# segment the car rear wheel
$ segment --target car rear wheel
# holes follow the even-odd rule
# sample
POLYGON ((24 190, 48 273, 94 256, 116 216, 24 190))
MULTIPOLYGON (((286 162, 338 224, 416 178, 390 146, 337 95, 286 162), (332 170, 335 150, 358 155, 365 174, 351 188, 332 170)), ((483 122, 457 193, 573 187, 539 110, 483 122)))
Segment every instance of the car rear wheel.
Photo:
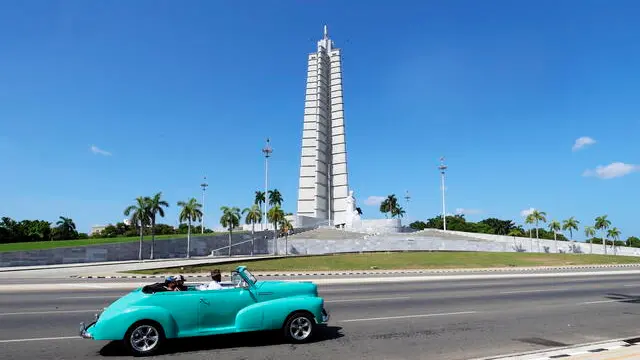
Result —
POLYGON ((289 340, 295 343, 303 343, 309 341, 314 334, 315 326, 315 322, 313 316, 305 312, 296 312, 289 316, 284 327, 285 337, 289 340))
POLYGON ((127 332, 124 339, 125 344, 130 351, 135 356, 148 356, 156 354, 159 351, 165 340, 164 333, 160 325, 151 321, 142 321, 131 326, 127 332))

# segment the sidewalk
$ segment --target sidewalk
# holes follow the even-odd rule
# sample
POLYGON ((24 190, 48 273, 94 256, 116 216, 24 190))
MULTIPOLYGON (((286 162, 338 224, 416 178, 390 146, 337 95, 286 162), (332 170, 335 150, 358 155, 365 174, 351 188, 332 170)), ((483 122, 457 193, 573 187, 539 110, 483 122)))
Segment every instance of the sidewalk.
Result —
POLYGON ((633 338, 635 339, 612 340, 588 344, 574 346, 548 351, 538 351, 479 359, 475 360, 548 360, 560 358, 571 360, 623 360, 640 359, 640 338, 633 338))
POLYGON ((100 274, 103 276, 113 276, 122 275, 121 272, 171 267, 177 267, 204 264, 219 264, 238 261, 246 261, 248 265, 250 261, 266 259, 278 258, 282 256, 245 256, 233 257, 204 257, 188 259, 172 259, 118 262, 94 263, 68 264, 60 265, 25 267, 18 269, 13 268, 0 270, 0 279, 7 278, 62 278, 88 276, 95 274, 100 274))

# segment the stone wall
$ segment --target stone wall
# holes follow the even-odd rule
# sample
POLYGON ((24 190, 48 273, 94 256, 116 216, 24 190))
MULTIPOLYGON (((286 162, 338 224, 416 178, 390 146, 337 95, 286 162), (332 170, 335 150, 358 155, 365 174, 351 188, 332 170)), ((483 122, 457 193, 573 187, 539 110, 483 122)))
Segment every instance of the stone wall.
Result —
MULTIPOLYGON (((574 242, 558 241, 558 250, 554 240, 540 240, 539 242, 535 239, 511 237, 504 236, 499 239, 490 238, 482 239, 474 239, 468 236, 475 236, 476 234, 463 233, 467 236, 461 236, 448 231, 446 235, 436 233, 432 235, 416 233, 406 234, 390 234, 354 239, 326 239, 322 240, 314 239, 290 239, 285 243, 285 239, 278 239, 278 254, 284 254, 286 248, 289 254, 311 255, 348 252, 387 251, 471 251, 494 252, 529 252, 552 253, 603 254, 603 246, 594 244, 592 249, 590 244, 574 242)), ((640 248, 616 247, 616 255, 627 256, 640 256, 640 248)), ((607 247, 608 254, 613 254, 613 248, 607 247)))
MULTIPOLYGON (((127 242, 125 243, 117 243, 43 250, 4 252, 0 253, 0 267, 62 264, 73 263, 115 261, 138 260, 139 242, 127 242)), ((229 235, 222 234, 211 236, 191 236, 191 256, 210 256, 213 250, 228 247, 218 251, 217 255, 228 255, 229 235)), ((154 258, 158 259, 169 258, 181 258, 186 257, 187 243, 187 238, 155 240, 154 258)), ((252 246, 250 233, 233 234, 232 243, 232 255, 239 255, 250 254, 252 246)), ((267 254, 268 248, 267 243, 272 241, 273 233, 267 233, 267 240, 264 233, 256 231, 254 243, 254 254, 267 254)), ((148 259, 150 254, 151 238, 145 238, 143 245, 143 258, 148 259)))

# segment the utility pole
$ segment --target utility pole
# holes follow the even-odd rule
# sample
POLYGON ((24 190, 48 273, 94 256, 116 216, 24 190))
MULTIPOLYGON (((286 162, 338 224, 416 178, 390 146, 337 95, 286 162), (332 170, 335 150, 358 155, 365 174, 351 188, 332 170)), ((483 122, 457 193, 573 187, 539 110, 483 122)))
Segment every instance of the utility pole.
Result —
POLYGON ((265 147, 262 150, 265 157, 265 197, 264 208, 263 223, 266 229, 267 225, 267 214, 268 192, 268 162, 269 158, 273 152, 273 150, 270 145, 270 140, 271 139, 267 138, 265 147))
POLYGON ((201 229, 201 234, 204 234, 205 222, 205 192, 208 185, 206 181, 206 176, 204 176, 204 182, 200 185, 202 188, 202 210, 201 229))
POLYGON ((441 174, 442 197, 442 208, 443 226, 443 230, 447 231, 446 230, 446 216, 445 195, 445 171, 447 167, 444 162, 445 157, 441 157, 440 159, 441 165, 437 168, 440 170, 441 174))
POLYGON ((404 198, 405 198, 407 210, 406 212, 407 214, 407 222, 409 222, 409 211, 408 206, 409 208, 409 202, 411 198, 411 197, 408 190, 406 190, 404 198))

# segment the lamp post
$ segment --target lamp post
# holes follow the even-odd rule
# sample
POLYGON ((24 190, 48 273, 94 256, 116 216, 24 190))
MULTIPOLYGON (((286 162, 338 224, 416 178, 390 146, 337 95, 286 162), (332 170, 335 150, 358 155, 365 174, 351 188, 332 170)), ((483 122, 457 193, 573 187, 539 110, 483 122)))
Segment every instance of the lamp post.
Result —
POLYGON ((408 190, 406 190, 404 198, 406 202, 407 212, 406 210, 407 216, 407 222, 409 222, 409 211, 408 206, 409 208, 409 202, 411 198, 411 197, 408 190))
POLYGON ((440 170, 441 174, 442 196, 442 208, 443 226, 443 230, 447 231, 446 230, 446 216, 445 195, 445 171, 447 167, 444 162, 444 157, 440 157, 440 166, 437 168, 440 170))
POLYGON ((202 208, 201 229, 201 234, 204 234, 205 222, 205 192, 208 185, 206 181, 206 175, 204 178, 204 182, 200 185, 202 188, 202 208))
POLYGON ((265 147, 262 150, 265 157, 265 195, 264 210, 263 223, 266 229, 267 225, 267 213, 268 191, 268 161, 273 151, 270 145, 270 140, 271 139, 267 138, 265 147))

